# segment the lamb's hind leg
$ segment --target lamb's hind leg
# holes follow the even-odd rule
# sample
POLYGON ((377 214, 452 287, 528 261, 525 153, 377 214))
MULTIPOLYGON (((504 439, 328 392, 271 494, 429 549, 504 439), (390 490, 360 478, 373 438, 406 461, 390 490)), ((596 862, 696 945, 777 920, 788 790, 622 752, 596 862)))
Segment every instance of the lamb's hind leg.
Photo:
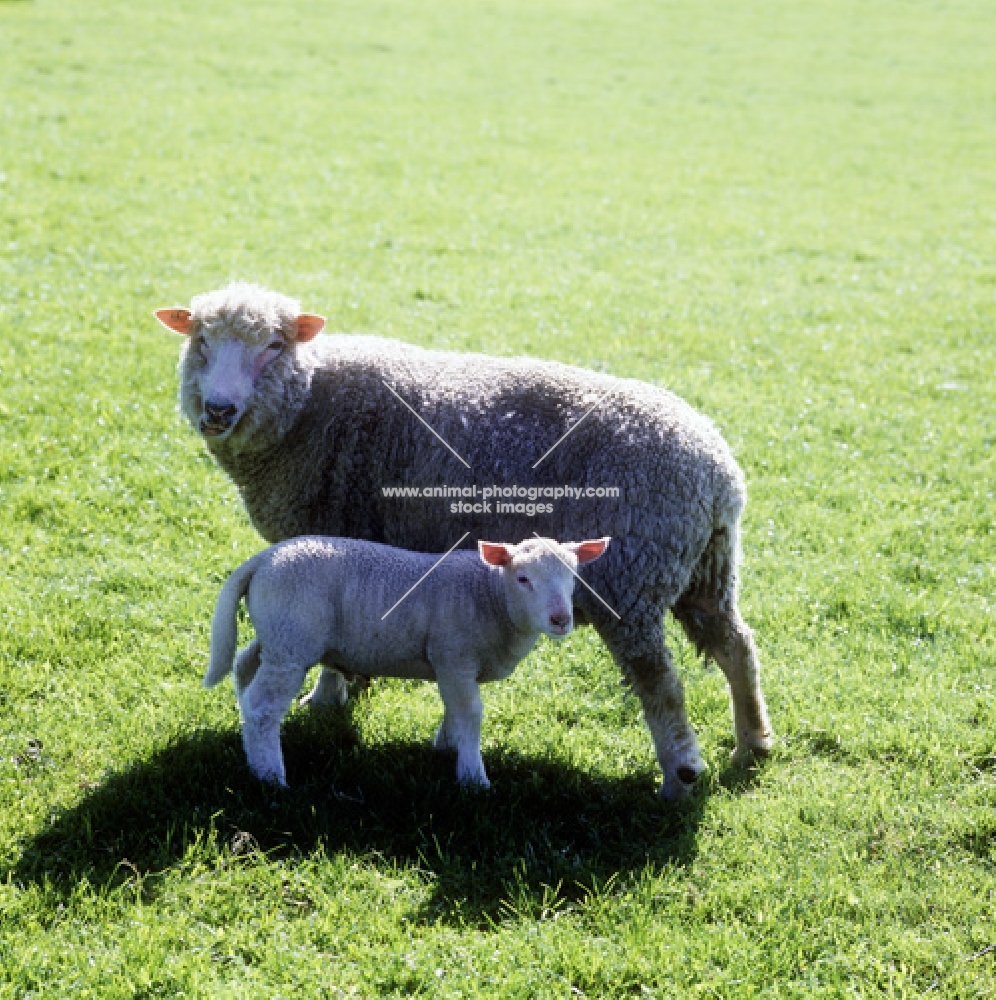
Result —
POLYGON ((664 640, 663 611, 656 607, 646 607, 636 614, 630 613, 623 621, 599 623, 599 630, 628 682, 640 700, 664 778, 660 793, 666 800, 678 799, 687 793, 705 769, 695 734, 687 718, 683 688, 664 640))
POLYGON ((260 663, 260 644, 258 639, 254 639, 244 648, 238 652, 234 666, 234 680, 236 696, 240 697, 242 691, 249 686, 258 671, 260 663))
POLYGON ((283 657, 275 657, 264 649, 254 675, 246 686, 237 689, 242 725, 243 743, 250 771, 259 779, 286 786, 286 774, 280 742, 280 725, 300 688, 310 663, 300 664, 283 657))

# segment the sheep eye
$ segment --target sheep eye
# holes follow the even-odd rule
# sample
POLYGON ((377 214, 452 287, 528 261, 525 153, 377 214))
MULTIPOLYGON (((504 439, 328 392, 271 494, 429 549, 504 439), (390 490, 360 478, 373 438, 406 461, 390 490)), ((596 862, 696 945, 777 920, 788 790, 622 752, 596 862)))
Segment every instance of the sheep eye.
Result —
POLYGON ((202 338, 198 338, 194 346, 196 351, 201 357, 206 359, 209 353, 206 341, 202 338))
POLYGON ((517 582, 531 590, 532 588, 532 584, 528 577, 523 574, 519 574, 517 577, 517 582))
POLYGON ((278 339, 273 341, 267 346, 266 350, 271 351, 277 354, 281 353, 285 347, 285 343, 281 340, 278 339))

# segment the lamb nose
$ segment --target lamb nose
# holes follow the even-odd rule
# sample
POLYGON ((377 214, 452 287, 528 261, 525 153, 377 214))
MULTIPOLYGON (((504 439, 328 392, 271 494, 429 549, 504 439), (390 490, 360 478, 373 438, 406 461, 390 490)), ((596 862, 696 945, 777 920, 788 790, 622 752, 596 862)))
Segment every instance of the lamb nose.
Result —
POLYGON ((571 619, 569 614, 563 613, 561 614, 554 614, 550 616, 550 621, 553 626, 565 628, 570 624, 571 619))
POLYGON ((237 406, 230 404, 224 404, 205 401, 204 408, 206 415, 212 419, 228 421, 235 417, 238 410, 237 406))

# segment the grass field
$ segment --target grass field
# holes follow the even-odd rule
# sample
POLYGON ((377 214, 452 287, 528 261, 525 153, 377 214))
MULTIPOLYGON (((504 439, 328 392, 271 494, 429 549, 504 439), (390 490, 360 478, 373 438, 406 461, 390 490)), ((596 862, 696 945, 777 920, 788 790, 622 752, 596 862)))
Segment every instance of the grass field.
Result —
POLYGON ((988 2, 476 0, 91 1, 0 1, 0 997, 987 997, 995 994, 996 853, 994 437, 996 433, 996 6, 988 2), (227 572, 260 546, 234 492, 175 409, 176 343, 149 314, 237 277, 293 294, 338 330, 380 333, 431 346, 555 358, 667 385, 716 419, 748 473, 743 608, 757 635, 778 747, 763 769, 732 770, 730 716, 722 675, 674 638, 709 773, 697 795, 677 807, 656 800, 657 768, 637 705, 593 632, 541 645, 510 680, 485 690, 484 756, 494 787, 488 795, 461 793, 427 746, 440 712, 431 687, 383 681, 331 719, 293 712, 285 733, 291 791, 276 796, 247 777, 231 690, 201 691, 212 603, 227 572))

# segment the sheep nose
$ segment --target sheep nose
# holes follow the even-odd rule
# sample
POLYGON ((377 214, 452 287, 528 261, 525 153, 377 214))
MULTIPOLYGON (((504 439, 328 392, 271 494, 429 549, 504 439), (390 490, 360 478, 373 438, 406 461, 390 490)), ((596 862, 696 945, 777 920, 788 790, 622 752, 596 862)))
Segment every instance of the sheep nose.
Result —
POLYGON ((238 407, 232 404, 218 403, 210 401, 205 401, 204 406, 205 414, 213 421, 227 423, 234 419, 238 411, 238 407))
POLYGON ((550 621, 551 625, 557 628, 567 628, 571 622, 571 617, 570 613, 559 613, 550 615, 550 621))

